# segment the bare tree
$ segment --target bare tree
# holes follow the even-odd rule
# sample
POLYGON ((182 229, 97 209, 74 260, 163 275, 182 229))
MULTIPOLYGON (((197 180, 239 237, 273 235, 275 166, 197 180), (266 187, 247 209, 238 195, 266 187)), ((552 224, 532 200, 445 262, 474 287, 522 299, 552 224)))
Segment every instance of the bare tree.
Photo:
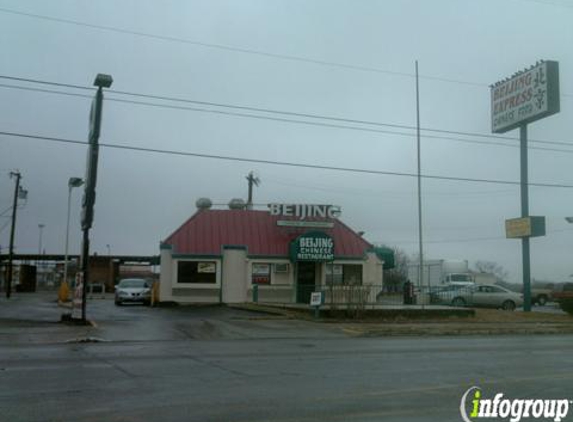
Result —
POLYGON ((508 271, 501 265, 495 262, 491 261, 476 261, 475 266, 476 270, 481 273, 488 273, 494 275, 498 281, 504 281, 508 276, 508 271))

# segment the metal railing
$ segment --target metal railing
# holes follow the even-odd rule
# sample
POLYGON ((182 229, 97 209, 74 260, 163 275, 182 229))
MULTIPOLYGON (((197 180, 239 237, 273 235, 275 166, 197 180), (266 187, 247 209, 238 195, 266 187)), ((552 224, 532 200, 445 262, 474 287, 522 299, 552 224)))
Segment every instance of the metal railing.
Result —
POLYGON ((306 286, 297 286, 297 303, 310 303, 311 292, 323 292, 323 304, 335 307, 351 307, 390 306, 409 305, 472 306, 471 295, 462 295, 456 288, 445 286, 422 286, 413 288, 413 295, 404 294, 403 288, 391 289, 387 286, 370 284, 355 285, 332 284, 334 285, 306 286))

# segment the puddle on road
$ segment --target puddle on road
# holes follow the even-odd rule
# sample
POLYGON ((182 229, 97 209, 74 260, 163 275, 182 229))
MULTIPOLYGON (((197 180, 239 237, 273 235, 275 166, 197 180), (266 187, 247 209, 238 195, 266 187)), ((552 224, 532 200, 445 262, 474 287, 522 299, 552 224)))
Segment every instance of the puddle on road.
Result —
POLYGON ((64 342, 68 344, 73 343, 93 343, 108 342, 110 341, 102 338, 94 337, 84 337, 82 338, 78 338, 67 340, 64 342))

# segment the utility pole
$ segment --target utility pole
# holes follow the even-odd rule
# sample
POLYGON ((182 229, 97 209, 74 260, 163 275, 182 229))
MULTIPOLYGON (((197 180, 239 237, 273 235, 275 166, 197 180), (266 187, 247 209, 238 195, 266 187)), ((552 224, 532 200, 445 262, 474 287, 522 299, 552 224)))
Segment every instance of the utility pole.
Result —
POLYGON ((253 207, 253 201, 252 197, 253 191, 253 185, 258 186, 259 186, 260 182, 260 180, 258 177, 254 176, 253 171, 251 171, 246 178, 248 181, 248 197, 247 204, 246 206, 247 210, 251 210, 253 207))
POLYGON ((11 286, 13 270, 13 256, 14 240, 16 220, 16 216, 18 196, 20 187, 21 174, 17 171, 13 172, 10 172, 10 177, 16 177, 13 205, 11 228, 9 250, 8 267, 7 271, 6 290, 6 298, 10 299, 11 293, 11 286))
MULTIPOLYGON (((423 234, 423 224, 422 201, 421 153, 420 121, 420 110, 419 87, 418 62, 416 59, 415 64, 416 88, 416 117, 417 139, 417 171, 418 193, 418 218, 419 240, 419 288, 422 289, 424 281, 424 273, 423 234)), ((430 281, 428 277, 428 289, 430 288, 430 281)), ((428 296, 431 292, 428 290, 428 296)))

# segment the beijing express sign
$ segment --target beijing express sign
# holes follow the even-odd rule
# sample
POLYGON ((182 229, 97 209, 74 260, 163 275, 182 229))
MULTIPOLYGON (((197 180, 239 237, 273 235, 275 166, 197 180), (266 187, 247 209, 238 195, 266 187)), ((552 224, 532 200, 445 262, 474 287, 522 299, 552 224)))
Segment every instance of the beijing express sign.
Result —
POLYGON ((542 61, 529 69, 519 72, 511 77, 491 85, 491 103, 492 133, 503 133, 529 123, 554 114, 560 112, 559 87, 559 64, 555 61, 542 61))
POLYGON ((290 257, 292 262, 305 261, 309 261, 313 262, 322 261, 334 261, 334 243, 332 238, 326 234, 321 232, 311 232, 300 236, 293 241, 290 246, 290 257))

